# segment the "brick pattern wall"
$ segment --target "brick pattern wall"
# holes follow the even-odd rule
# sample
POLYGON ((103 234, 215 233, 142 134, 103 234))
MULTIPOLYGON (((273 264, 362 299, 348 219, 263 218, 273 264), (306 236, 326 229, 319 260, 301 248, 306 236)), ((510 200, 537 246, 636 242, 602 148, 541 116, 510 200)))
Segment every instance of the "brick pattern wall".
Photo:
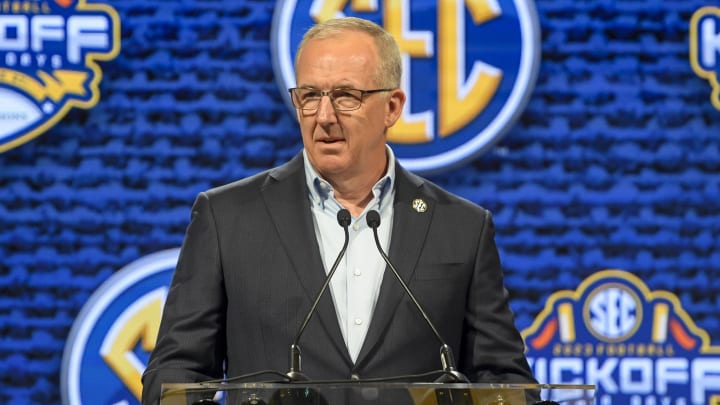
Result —
MULTIPOLYGON (((274 1, 110 1, 122 19, 122 52, 114 61, 102 64, 101 102, 91 111, 72 110, 62 123, 34 141, 0 155, 0 403, 60 403, 59 376, 63 347, 75 316, 93 291, 116 270, 146 254, 180 245, 194 196, 199 192, 287 161, 302 147, 294 119, 284 104, 272 73, 269 37, 274 1)), ((468 165, 431 178, 439 184, 492 210, 518 327, 528 327, 552 291, 573 288, 588 275, 606 268, 623 268, 641 277, 652 290, 663 289, 676 293, 697 324, 708 331, 715 346, 720 344, 720 114, 709 102, 710 85, 693 74, 688 61, 688 23, 694 10, 711 2, 694 0, 658 1, 611 1, 537 0, 542 32, 542 62, 537 87, 519 123, 492 151, 468 165)))

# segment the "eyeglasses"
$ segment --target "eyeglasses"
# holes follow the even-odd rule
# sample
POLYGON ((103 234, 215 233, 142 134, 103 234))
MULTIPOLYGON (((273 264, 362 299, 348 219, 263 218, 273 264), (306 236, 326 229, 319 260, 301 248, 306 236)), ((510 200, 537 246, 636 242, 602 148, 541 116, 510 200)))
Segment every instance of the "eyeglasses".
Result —
POLYGON ((391 88, 373 89, 369 90, 363 90, 348 88, 340 88, 326 91, 310 88, 290 88, 291 99, 296 109, 307 111, 314 111, 318 109, 321 100, 323 96, 328 96, 333 106, 336 111, 350 111, 357 110, 362 104, 365 95, 380 92, 394 90, 391 88))

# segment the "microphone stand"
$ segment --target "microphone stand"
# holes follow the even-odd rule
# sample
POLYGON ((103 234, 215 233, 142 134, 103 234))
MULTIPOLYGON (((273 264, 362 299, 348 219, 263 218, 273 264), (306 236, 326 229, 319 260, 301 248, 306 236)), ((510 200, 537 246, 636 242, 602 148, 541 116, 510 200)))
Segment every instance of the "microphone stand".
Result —
POLYGON ((301 350, 298 344, 300 338, 304 330, 315 312, 321 298, 324 292, 327 288, 334 274, 337 269, 341 259, 344 255, 349 243, 349 233, 348 228, 351 222, 351 215, 347 209, 341 209, 337 215, 338 224, 343 227, 345 239, 343 246, 329 272, 309 311, 307 313, 290 346, 290 367, 287 376, 291 382, 302 381, 306 381, 310 379, 301 371, 301 350))
POLYGON ((412 301, 432 331, 436 338, 441 343, 440 352, 441 362, 443 370, 443 375, 435 382, 446 383, 469 383, 468 378, 456 369, 455 363, 451 348, 446 343, 439 333, 423 308, 402 278, 384 251, 380 243, 377 230, 380 224, 380 216, 377 211, 371 210, 366 215, 367 225, 372 228, 376 246, 380 254, 408 296, 412 301))

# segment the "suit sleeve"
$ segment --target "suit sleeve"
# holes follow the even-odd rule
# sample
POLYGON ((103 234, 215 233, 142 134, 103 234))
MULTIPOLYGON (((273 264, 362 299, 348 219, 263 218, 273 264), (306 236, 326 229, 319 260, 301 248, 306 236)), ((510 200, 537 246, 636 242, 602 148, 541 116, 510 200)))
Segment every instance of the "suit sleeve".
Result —
POLYGON ((504 286, 503 276, 498 252, 494 239, 494 225, 490 211, 484 211, 485 215, 479 239, 474 266, 474 273, 471 281, 466 312, 461 354, 460 358, 462 362, 460 366, 473 382, 507 382, 536 383, 524 354, 524 343, 514 323, 514 316, 509 306, 508 293, 504 286))
POLYGON ((209 198, 205 193, 200 193, 193 206, 191 220, 186 233, 165 305, 157 341, 143 376, 142 405, 155 405, 159 403, 161 385, 165 383, 196 382, 222 377, 226 350, 225 331, 226 297, 223 280, 216 224, 209 198))

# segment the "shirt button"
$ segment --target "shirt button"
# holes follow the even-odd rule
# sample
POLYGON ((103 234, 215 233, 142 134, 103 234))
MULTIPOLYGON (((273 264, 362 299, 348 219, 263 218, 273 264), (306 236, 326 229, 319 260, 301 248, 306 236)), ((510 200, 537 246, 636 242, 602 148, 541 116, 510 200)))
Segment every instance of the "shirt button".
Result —
POLYGON ((359 226, 358 222, 357 222, 353 224, 353 230, 357 231, 359 230, 359 226))
POLYGON ((361 325, 363 321, 361 320, 363 319, 357 318, 354 321, 355 325, 361 325))
POLYGON ((360 276, 362 275, 362 271, 361 270, 356 268, 353 273, 356 276, 360 276))
POLYGON ((360 380, 360 376, 358 374, 354 373, 352 373, 350 377, 351 380, 356 381, 360 380))

